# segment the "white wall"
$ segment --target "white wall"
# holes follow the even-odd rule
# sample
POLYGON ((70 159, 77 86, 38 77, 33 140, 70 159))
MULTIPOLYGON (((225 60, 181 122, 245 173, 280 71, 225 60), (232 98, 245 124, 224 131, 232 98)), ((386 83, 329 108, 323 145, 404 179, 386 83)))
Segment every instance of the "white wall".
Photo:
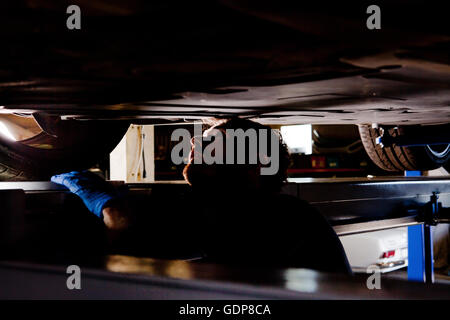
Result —
POLYGON ((122 140, 110 154, 110 179, 113 180, 125 181, 127 183, 135 183, 140 182, 145 183, 154 182, 155 175, 154 164, 154 126, 150 125, 131 125, 122 140), (144 175, 144 162, 145 164, 145 178, 144 175))

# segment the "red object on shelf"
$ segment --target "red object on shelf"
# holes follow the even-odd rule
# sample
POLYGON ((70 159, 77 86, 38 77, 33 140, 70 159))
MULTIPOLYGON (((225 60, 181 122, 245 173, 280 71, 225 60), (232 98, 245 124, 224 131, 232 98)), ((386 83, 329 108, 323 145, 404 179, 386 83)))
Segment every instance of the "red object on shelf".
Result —
POLYGON ((358 168, 305 168, 303 169, 288 169, 288 173, 311 173, 330 172, 360 172, 364 171, 364 169, 358 168))
POLYGON ((311 167, 315 169, 322 168, 326 168, 326 157, 324 156, 311 156, 311 167))

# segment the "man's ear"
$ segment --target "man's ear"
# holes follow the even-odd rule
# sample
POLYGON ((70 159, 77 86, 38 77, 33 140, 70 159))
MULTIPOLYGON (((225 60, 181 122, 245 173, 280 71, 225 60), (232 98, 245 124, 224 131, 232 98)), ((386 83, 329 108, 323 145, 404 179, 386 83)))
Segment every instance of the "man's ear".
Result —
POLYGON ((192 186, 191 177, 190 178, 191 172, 191 168, 192 164, 189 162, 190 163, 186 164, 183 170, 183 176, 185 181, 191 186, 192 186))

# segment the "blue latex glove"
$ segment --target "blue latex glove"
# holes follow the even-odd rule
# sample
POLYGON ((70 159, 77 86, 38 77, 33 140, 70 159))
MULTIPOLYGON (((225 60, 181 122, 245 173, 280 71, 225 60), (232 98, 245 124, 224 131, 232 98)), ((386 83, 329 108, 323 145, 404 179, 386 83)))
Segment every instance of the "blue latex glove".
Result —
POLYGON ((117 198, 117 195, 113 188, 107 182, 97 175, 88 171, 72 171, 72 172, 60 174, 51 177, 51 181, 65 186, 73 193, 81 198, 88 209, 98 217, 103 218, 102 211, 105 206, 113 199, 117 198))

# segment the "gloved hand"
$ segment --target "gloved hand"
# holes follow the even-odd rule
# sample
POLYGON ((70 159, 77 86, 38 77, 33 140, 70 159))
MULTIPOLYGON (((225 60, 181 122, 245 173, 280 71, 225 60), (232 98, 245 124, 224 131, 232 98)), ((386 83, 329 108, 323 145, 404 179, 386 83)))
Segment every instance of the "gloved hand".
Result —
POLYGON ((117 198, 118 196, 113 187, 100 177, 92 172, 86 171, 78 172, 80 171, 72 171, 72 172, 56 175, 51 177, 51 181, 65 186, 73 193, 81 198, 88 209, 98 217, 103 218, 102 211, 105 206, 112 200, 117 198))

